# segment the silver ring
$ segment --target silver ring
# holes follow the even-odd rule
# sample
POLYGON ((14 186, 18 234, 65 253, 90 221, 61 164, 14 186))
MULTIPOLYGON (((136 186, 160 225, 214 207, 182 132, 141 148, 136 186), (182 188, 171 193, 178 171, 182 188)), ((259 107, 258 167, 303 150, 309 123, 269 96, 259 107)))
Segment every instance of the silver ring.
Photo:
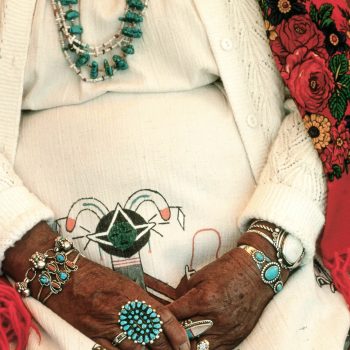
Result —
POLYGON ((119 313, 119 318, 118 322, 122 332, 116 335, 112 342, 112 346, 117 346, 125 340, 128 339, 136 343, 143 345, 151 344, 158 339, 162 330, 162 326, 163 322, 161 321, 160 316, 153 308, 144 301, 134 300, 135 301, 130 301, 122 307, 119 313))
POLYGON ((210 345, 208 340, 204 339, 205 340, 200 341, 197 345, 196 349, 199 350, 210 350, 210 345))

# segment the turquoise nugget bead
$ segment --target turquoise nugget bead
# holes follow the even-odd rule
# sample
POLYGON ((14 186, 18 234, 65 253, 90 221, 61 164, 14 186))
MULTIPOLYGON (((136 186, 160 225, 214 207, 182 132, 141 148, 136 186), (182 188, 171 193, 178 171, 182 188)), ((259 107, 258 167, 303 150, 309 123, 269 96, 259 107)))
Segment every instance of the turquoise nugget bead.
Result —
POLYGON ((113 69, 109 64, 107 59, 105 59, 104 62, 104 68, 107 76, 113 76, 113 69))
POLYGON ((59 1, 63 6, 74 5, 78 3, 78 0, 59 0, 59 1))
POLYGON ((125 59, 118 55, 114 55, 112 58, 115 63, 115 66, 117 70, 124 70, 128 69, 128 65, 125 59))
POLYGON ((143 17, 140 15, 136 13, 131 11, 127 11, 124 16, 125 17, 119 17, 119 20, 124 22, 135 23, 139 23, 143 22, 143 17))
POLYGON ((74 10, 70 10, 66 12, 65 16, 66 20, 70 20, 70 21, 75 19, 79 17, 79 12, 74 10))
POLYGON ((98 76, 98 63, 96 61, 92 61, 91 65, 90 78, 92 79, 96 79, 98 76))
POLYGON ((131 55, 135 53, 135 50, 133 45, 127 45, 125 46, 124 46, 120 49, 126 54, 131 55))
POLYGON ((122 30, 122 34, 128 37, 136 38, 140 38, 142 37, 142 33, 141 29, 133 27, 124 27, 122 30))
POLYGON ((139 0, 127 0, 127 5, 128 3, 129 7, 134 8, 140 11, 142 11, 145 7, 145 5, 139 0))
POLYGON ((81 67, 86 64, 87 64, 90 59, 90 55, 87 53, 80 55, 76 61, 75 63, 76 67, 80 68, 81 67))
POLYGON ((69 28, 69 32, 72 34, 78 35, 83 33, 83 29, 82 26, 78 25, 74 25, 69 28))

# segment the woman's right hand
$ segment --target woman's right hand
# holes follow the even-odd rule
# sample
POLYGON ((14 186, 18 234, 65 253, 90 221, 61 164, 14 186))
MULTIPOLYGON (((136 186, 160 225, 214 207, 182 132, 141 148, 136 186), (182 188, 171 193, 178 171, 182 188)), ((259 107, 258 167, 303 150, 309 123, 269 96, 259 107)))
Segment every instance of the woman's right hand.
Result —
MULTIPOLYGON (((174 316, 167 308, 151 297, 144 290, 131 280, 107 268, 81 257, 78 262, 79 269, 71 274, 71 278, 65 285, 62 292, 57 295, 52 295, 45 304, 58 315, 84 334, 109 350, 117 349, 110 344, 115 336, 122 332, 117 323, 119 318, 118 313, 123 305, 135 299, 144 301, 157 311, 163 322, 163 333, 148 347, 155 350, 190 350, 190 345, 184 330, 174 316)), ((28 233, 22 241, 17 242, 16 246, 7 251, 4 266, 6 273, 16 280, 23 280, 25 270, 29 267, 28 259, 36 251, 43 252, 52 247, 55 236, 46 224, 40 224, 28 233), (37 241, 40 246, 35 245, 37 241), (11 267, 17 265, 16 269, 11 267), (23 271, 18 274, 18 270, 23 271), (20 262, 20 268, 17 267, 20 262)), ((127 339, 118 345, 119 350, 141 350, 142 346, 127 339)), ((36 296, 39 288, 38 283, 32 283, 32 295, 36 296)))

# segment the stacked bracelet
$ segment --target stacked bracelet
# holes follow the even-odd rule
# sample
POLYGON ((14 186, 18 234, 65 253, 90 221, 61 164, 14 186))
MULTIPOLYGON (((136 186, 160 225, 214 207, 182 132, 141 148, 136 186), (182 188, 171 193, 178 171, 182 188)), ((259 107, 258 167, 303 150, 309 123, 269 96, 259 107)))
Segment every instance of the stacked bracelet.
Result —
POLYGON ((40 289, 36 299, 44 303, 54 294, 60 293, 63 289, 64 284, 67 283, 70 278, 70 274, 78 269, 77 262, 80 256, 80 254, 73 246, 72 242, 62 237, 55 238, 54 248, 50 249, 43 253, 36 252, 29 260, 32 266, 26 271, 24 281, 16 283, 16 290, 24 297, 31 296, 30 285, 36 278, 40 285, 40 289), (69 259, 72 254, 76 254, 73 260, 69 259))
POLYGON ((288 233, 279 227, 276 226, 273 228, 263 224, 261 220, 257 220, 251 224, 247 232, 255 233, 259 235, 268 241, 276 250, 277 258, 280 265, 285 269, 290 270, 294 270, 300 265, 305 254, 305 251, 300 242, 296 238, 295 240, 298 244, 300 253, 296 259, 289 259, 285 251, 285 244, 286 240, 289 235, 288 233), (272 234, 272 238, 264 232, 260 230, 264 230, 272 234))
POLYGON ((283 283, 281 279, 281 268, 278 262, 273 261, 265 254, 262 251, 258 250, 251 246, 245 245, 239 245, 239 249, 240 248, 246 251, 252 258, 260 271, 260 275, 263 282, 271 287, 275 294, 279 293, 283 288, 283 283))

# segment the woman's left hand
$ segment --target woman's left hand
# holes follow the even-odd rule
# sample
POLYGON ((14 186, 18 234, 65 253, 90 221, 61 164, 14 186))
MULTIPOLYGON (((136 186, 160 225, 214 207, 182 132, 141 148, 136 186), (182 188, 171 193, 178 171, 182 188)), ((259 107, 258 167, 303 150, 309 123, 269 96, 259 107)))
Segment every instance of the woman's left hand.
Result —
MULTIPOLYGON (((254 327, 268 302, 272 299, 274 293, 270 287, 262 282, 259 270, 250 256, 242 248, 235 248, 214 262, 208 265, 194 274, 187 283, 187 292, 168 306, 179 321, 189 319, 193 321, 203 319, 211 319, 214 323, 213 327, 203 334, 199 341, 205 339, 209 341, 211 350, 231 350, 247 337, 254 327)), ((191 343, 192 349, 196 349, 197 340, 191 343)), ((271 251, 271 247, 266 248, 271 251)), ((265 248, 264 252, 268 253, 265 248)))

